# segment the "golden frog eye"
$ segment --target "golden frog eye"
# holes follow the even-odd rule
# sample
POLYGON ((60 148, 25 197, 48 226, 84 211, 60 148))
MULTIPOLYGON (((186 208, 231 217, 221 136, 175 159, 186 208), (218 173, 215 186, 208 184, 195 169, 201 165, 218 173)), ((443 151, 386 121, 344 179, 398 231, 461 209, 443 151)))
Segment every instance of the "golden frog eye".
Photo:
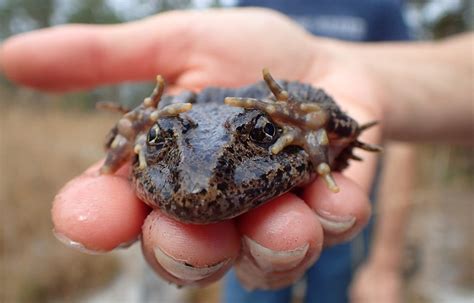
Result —
POLYGON ((255 143, 269 144, 273 142, 277 133, 277 129, 273 123, 266 117, 261 115, 256 118, 255 123, 250 133, 250 137, 255 143))

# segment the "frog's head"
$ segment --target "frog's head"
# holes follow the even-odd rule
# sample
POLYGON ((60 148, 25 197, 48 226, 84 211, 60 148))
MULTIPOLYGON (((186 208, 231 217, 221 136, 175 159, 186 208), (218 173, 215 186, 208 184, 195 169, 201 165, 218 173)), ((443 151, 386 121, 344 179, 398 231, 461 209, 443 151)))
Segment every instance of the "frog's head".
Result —
POLYGON ((145 151, 146 167, 141 169, 137 159, 134 163, 132 178, 140 198, 153 207, 158 207, 168 214, 181 221, 195 223, 207 223, 232 218, 281 194, 310 179, 314 170, 306 152, 299 147, 289 146, 277 154, 271 152, 270 147, 279 137, 283 131, 266 114, 258 110, 246 110, 221 105, 202 105, 196 104, 191 111, 177 117, 160 119, 148 132, 145 151))

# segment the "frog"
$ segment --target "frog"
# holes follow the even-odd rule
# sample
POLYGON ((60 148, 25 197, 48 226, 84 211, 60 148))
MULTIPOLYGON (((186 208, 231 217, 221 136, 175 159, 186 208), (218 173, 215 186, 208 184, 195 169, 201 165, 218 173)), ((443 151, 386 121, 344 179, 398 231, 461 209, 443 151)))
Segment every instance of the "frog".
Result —
POLYGON ((100 174, 113 174, 126 163, 131 163, 130 182, 138 198, 148 205, 183 223, 196 224, 208 224, 234 218, 285 193, 304 186, 320 177, 332 192, 336 193, 340 190, 331 172, 347 169, 350 160, 361 161, 360 157, 353 153, 356 148, 372 152, 379 152, 383 149, 377 145, 365 143, 358 139, 362 132, 375 125, 376 121, 361 125, 342 110, 332 97, 323 90, 299 81, 275 80, 268 69, 263 69, 261 81, 238 88, 208 87, 199 92, 185 91, 175 95, 164 94, 165 83, 162 76, 157 76, 155 89, 140 105, 131 110, 118 105, 106 104, 102 107, 119 111, 124 114, 107 135, 105 147, 107 153, 100 174))

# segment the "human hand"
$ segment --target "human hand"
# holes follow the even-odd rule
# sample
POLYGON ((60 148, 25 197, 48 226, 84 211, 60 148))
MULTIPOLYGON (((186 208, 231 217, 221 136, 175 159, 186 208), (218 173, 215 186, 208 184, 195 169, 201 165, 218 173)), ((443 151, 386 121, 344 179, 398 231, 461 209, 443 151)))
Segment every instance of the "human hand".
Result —
POLYGON ((401 293, 402 282, 400 273, 398 270, 379 265, 369 261, 369 262, 360 268, 357 272, 350 288, 350 299, 351 303, 361 303, 359 302, 367 303, 378 302, 397 303, 402 302, 401 293))
MULTIPOLYGON (((264 9, 241 9, 237 10, 211 10, 203 12, 170 12, 128 24, 104 26, 70 25, 27 33, 6 41, 0 50, 0 65, 7 76, 15 82, 40 89, 61 91, 87 88, 102 84, 133 80, 151 79, 161 73, 170 84, 170 92, 182 89, 199 89, 207 85, 238 86, 259 80, 261 67, 269 67, 275 77, 308 82, 326 90, 357 120, 362 123, 381 119, 381 113, 372 81, 358 61, 350 56, 350 47, 339 43, 312 37, 282 15, 264 9)), ((234 264, 239 277, 247 288, 276 288, 290 284, 300 277, 317 259, 323 246, 342 242, 357 234, 366 223, 370 214, 370 206, 367 196, 374 175, 375 155, 364 154, 365 162, 352 164, 345 173, 334 176, 341 190, 338 194, 331 193, 320 179, 306 187, 301 197, 286 194, 233 220, 207 225, 190 225, 177 222, 165 216, 158 210, 151 211, 136 198, 126 178, 127 167, 112 176, 98 174, 98 163, 67 184, 55 198, 52 213, 55 230, 62 240, 74 246, 94 251, 109 251, 141 236, 144 255, 154 270, 167 280, 179 285, 205 285, 219 279, 234 264)), ((364 133, 363 141, 377 144, 381 129, 375 128, 364 133)))

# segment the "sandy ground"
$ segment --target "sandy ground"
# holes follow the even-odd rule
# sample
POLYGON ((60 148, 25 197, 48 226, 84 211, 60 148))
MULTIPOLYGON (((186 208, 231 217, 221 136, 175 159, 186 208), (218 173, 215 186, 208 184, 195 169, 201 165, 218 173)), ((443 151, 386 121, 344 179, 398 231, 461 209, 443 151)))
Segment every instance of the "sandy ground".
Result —
MULTIPOLYGON (((0 202, 2 207, 1 242, 1 280, 0 297, 3 302, 152 302, 152 298, 160 297, 160 302, 217 302, 218 286, 203 290, 178 290, 157 279, 147 268, 141 258, 137 244, 131 250, 96 256, 85 255, 66 248, 53 238, 49 212, 53 196, 62 185, 103 155, 102 147, 103 137, 118 116, 110 114, 80 111, 54 103, 45 103, 34 95, 29 94, 17 102, 0 102, 1 139, 0 161, 1 173, 0 202)), ((474 302, 474 244, 473 240, 474 195, 473 172, 474 163, 472 149, 463 149, 423 147, 420 154, 419 182, 413 202, 414 208, 406 246, 411 248, 406 262, 416 269, 406 281, 407 302, 474 302)))

